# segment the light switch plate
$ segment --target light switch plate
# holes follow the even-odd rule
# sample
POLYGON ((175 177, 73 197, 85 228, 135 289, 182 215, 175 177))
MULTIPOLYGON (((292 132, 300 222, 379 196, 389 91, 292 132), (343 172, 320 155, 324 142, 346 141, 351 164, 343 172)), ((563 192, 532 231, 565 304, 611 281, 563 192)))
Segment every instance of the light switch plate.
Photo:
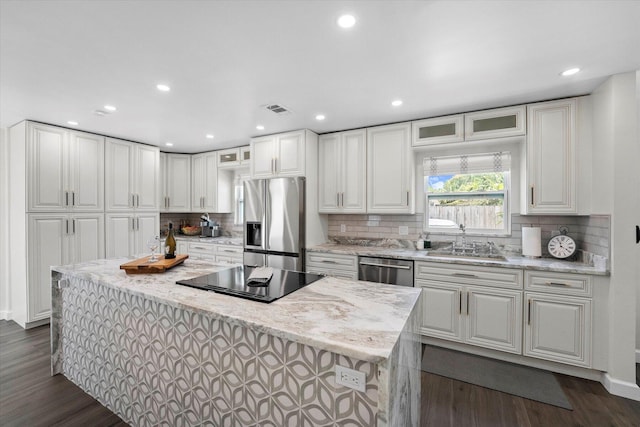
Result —
POLYGON ((408 235, 408 226, 399 226, 399 235, 408 235))
POLYGON ((340 227, 340 232, 342 233, 346 232, 346 226, 345 224, 341 224, 340 227))
POLYGON ((365 373, 348 368, 338 365, 335 366, 336 379, 335 381, 337 385, 342 385, 362 392, 366 392, 366 377, 365 373))

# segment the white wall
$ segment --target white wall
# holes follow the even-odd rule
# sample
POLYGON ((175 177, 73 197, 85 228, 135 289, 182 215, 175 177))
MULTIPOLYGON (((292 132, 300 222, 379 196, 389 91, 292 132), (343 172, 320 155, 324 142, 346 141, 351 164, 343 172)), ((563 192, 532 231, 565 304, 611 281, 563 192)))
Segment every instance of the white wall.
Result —
POLYGON ((638 136, 636 86, 636 71, 611 77, 593 93, 594 106, 593 175, 593 213, 612 213, 612 249, 609 297, 609 367, 605 383, 611 392, 640 400, 640 390, 635 384, 636 308, 636 297, 640 272, 637 261, 640 257, 640 251, 635 243, 634 229, 640 207, 638 192, 640 185, 640 175, 637 162, 640 155, 638 136))
POLYGON ((6 319, 10 318, 10 299, 8 281, 9 276, 8 249, 8 245, 9 241, 8 236, 9 227, 8 220, 8 209, 9 205, 8 198, 8 181, 9 177, 8 170, 8 133, 6 129, 0 127, 0 236, 6 236, 0 240, 0 319, 6 319))

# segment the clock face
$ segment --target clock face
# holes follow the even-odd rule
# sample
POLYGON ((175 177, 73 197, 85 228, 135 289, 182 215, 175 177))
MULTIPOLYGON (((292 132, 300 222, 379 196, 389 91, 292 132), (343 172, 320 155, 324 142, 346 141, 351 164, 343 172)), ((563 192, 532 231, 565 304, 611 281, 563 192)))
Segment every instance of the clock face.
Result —
POLYGON ((574 240, 570 237, 565 235, 560 235, 554 237, 549 241, 548 248, 549 253, 553 256, 557 258, 566 258, 574 254, 576 250, 576 244, 574 240))

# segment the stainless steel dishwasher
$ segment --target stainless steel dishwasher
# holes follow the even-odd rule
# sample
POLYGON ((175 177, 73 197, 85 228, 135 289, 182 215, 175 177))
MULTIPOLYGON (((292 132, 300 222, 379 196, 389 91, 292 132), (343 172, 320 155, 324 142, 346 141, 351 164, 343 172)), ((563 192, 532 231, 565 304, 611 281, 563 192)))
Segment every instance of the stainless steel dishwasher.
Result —
POLYGON ((412 261, 387 258, 359 257, 358 279, 361 280, 396 285, 413 287, 414 283, 413 270, 414 262, 412 261))

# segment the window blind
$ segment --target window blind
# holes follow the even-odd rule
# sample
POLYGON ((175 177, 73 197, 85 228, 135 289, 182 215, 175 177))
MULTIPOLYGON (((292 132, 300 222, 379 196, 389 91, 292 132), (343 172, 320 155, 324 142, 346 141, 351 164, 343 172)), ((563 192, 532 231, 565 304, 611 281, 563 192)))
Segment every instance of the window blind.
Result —
POLYGON ((462 174, 477 173, 502 172, 508 172, 510 169, 510 152, 494 152, 492 153, 487 153, 467 155, 432 157, 425 157, 423 161, 424 174, 429 176, 462 174))

